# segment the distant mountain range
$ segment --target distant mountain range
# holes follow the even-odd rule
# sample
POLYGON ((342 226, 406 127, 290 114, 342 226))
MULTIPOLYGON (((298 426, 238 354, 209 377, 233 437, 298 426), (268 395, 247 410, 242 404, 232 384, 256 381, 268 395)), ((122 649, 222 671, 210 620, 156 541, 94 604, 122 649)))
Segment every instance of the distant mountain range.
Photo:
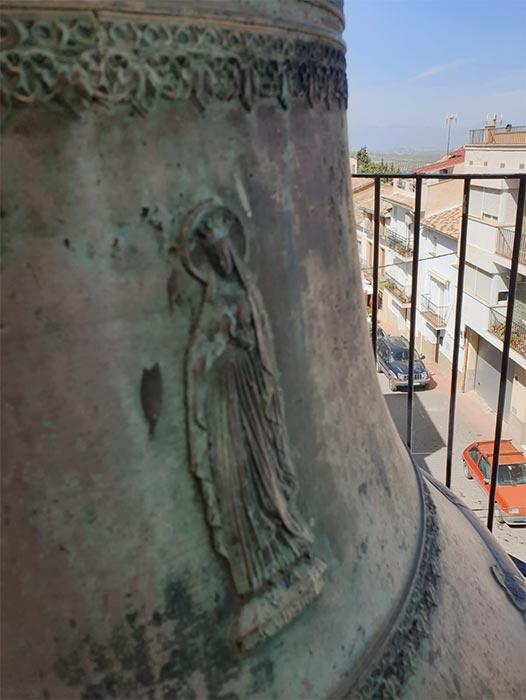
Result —
MULTIPOLYGON (((393 125, 384 127, 351 124, 349 128, 349 138, 350 150, 355 151, 365 144, 370 153, 381 153, 386 152, 399 154, 400 159, 416 150, 421 151, 445 152, 447 145, 447 127, 434 127, 393 125)), ((468 129, 455 126, 451 132, 451 149, 464 145, 468 139, 468 129)))

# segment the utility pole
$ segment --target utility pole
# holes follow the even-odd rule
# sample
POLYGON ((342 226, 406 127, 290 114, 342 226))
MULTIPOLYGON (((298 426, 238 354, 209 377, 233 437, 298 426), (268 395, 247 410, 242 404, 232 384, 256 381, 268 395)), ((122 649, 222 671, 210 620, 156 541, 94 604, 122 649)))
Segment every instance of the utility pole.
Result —
POLYGON ((448 127, 447 151, 447 155, 449 155, 450 149, 450 140, 451 126, 452 122, 457 122, 458 120, 458 113, 453 113, 449 115, 446 115, 446 124, 448 127))

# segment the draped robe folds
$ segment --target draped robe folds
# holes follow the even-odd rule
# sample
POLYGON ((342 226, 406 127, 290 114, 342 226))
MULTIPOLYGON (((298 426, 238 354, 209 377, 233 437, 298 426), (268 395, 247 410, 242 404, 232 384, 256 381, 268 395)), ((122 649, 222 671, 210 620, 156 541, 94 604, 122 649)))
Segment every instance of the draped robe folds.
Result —
POLYGON ((220 519, 221 550, 228 560, 236 590, 241 596, 253 593, 279 579, 286 580, 296 563, 310 553, 311 534, 294 507, 296 479, 288 448, 283 409, 274 374, 270 332, 262 301, 236 251, 229 245, 234 270, 227 280, 215 272, 215 292, 211 301, 215 308, 216 326, 222 327, 210 341, 223 348, 208 370, 204 415, 208 439, 208 454, 220 519), (217 311, 228 318, 228 331, 217 320, 217 311))

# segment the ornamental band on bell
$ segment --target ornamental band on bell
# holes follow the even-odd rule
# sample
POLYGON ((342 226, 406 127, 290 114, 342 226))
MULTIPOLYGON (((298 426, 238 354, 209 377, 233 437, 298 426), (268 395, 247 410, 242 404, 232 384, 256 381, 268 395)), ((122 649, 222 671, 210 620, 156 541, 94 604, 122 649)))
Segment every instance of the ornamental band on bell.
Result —
POLYGON ((320 103, 327 107, 346 108, 347 88, 343 50, 321 42, 235 30, 148 21, 133 22, 98 17, 95 13, 80 13, 72 17, 50 17, 35 19, 25 16, 3 16, 0 20, 0 67, 2 75, 1 100, 7 108, 54 102, 60 103, 78 114, 95 104, 111 107, 121 104, 130 106, 140 113, 145 113, 158 100, 191 100, 202 112, 211 101, 228 102, 236 100, 249 112, 259 100, 269 100, 286 110, 292 98, 304 99, 309 106, 320 103))
POLYGON ((312 553, 313 536, 295 505, 297 479, 292 461, 277 376, 269 322, 262 299, 247 267, 248 243, 239 219, 228 208, 205 201, 187 216, 182 228, 182 251, 185 268, 201 288, 199 309, 193 321, 185 362, 187 439, 191 470, 198 479, 215 550, 226 561, 236 593, 243 602, 231 632, 231 640, 242 650, 248 650, 278 631, 301 612, 321 592, 326 565, 312 553))

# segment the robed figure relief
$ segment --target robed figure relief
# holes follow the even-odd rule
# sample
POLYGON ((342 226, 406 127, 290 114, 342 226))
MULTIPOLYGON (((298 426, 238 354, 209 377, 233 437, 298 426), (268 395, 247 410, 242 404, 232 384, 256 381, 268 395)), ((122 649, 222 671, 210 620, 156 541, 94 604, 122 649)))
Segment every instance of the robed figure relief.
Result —
POLYGON ((206 201, 186 217, 182 232, 183 261, 187 270, 200 284, 199 307, 193 319, 185 366, 187 427, 190 467, 198 478, 215 549, 226 560, 236 592, 242 604, 232 631, 232 639, 242 650, 249 649, 284 626, 303 610, 321 592, 325 564, 312 553, 313 536, 297 509, 295 502, 297 482, 290 454, 282 401, 278 387, 271 333, 262 299, 247 268, 248 246, 241 224, 232 211, 206 201))

